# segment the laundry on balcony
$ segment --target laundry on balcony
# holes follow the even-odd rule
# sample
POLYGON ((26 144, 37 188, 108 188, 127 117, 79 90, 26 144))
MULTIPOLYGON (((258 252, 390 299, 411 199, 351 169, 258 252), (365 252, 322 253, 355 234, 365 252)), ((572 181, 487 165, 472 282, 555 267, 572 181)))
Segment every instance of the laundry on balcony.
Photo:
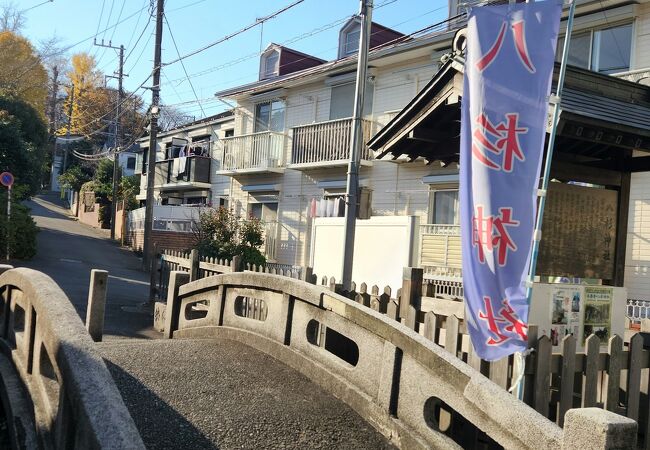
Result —
POLYGON ((335 196, 330 197, 325 197, 318 199, 312 198, 309 209, 309 216, 313 218, 316 217, 344 217, 345 213, 345 201, 343 196, 335 196))

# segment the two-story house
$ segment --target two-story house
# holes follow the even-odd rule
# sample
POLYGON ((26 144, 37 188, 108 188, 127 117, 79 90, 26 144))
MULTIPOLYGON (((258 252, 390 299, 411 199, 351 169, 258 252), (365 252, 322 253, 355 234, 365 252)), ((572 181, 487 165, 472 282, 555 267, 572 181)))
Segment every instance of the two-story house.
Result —
MULTIPOLYGON (((225 197, 212 197, 212 186, 222 183, 223 179, 213 175, 220 162, 213 151, 221 140, 234 134, 234 119, 232 111, 228 111, 196 121, 157 134, 157 150, 154 183, 154 198, 157 205, 224 205, 225 197)), ((137 197, 142 203, 146 200, 149 142, 148 136, 138 140, 140 150, 136 163, 135 173, 141 174, 141 191, 137 197)))
MULTIPOLYGON (((324 218, 334 223, 343 212, 342 200, 345 188, 353 102, 359 22, 353 18, 340 29, 337 60, 327 61, 272 43, 261 55, 258 81, 218 92, 216 96, 236 102, 229 133, 213 144, 209 195, 213 204, 227 204, 239 214, 256 216, 267 224, 267 256, 271 262, 289 265, 308 265, 313 263, 314 245, 339 245, 334 242, 320 242, 311 235, 315 225, 324 218)), ((381 227, 380 218, 416 217, 414 238, 409 240, 408 263, 422 265, 431 274, 459 275, 460 271, 458 216, 458 147, 452 143, 460 128, 456 118, 460 94, 447 96, 444 104, 437 108, 435 121, 451 140, 444 145, 436 144, 441 151, 435 159, 413 161, 407 156, 375 158, 376 154, 366 147, 362 154, 360 219, 357 223, 374 223, 381 227)), ((446 30, 409 36, 373 23, 364 115, 364 137, 368 142, 426 87, 442 65, 442 57, 450 53, 453 39, 463 20, 451 22, 446 30)), ((646 0, 635 2, 614 0, 595 3, 578 0, 569 61, 571 65, 647 85, 650 65, 650 5, 646 0)), ((630 222, 626 279, 633 292, 635 280, 643 280, 649 264, 633 255, 643 251, 646 230, 650 227, 644 220, 644 192, 650 192, 650 175, 640 172, 631 175, 630 222)), ((410 150, 432 145, 431 137, 417 129, 403 136, 410 150)), ((386 246, 392 238, 382 239, 372 235, 378 246, 386 246)), ((450 3, 450 18, 460 11, 455 2, 450 3)), ((173 189, 166 186, 161 191, 161 200, 173 189)))
MULTIPOLYGON (((222 185, 229 185, 229 179, 215 174, 221 161, 216 158, 215 149, 223 139, 234 134, 234 116, 230 110, 222 113, 189 123, 158 134, 157 141, 154 185, 153 240, 163 248, 185 250, 191 247, 193 240, 193 223, 197 221, 201 206, 227 205, 227 191, 223 192, 222 185), (215 185, 222 195, 213 195, 215 185)), ((149 145, 149 137, 138 139, 139 148, 135 164, 135 173, 140 175, 140 192, 136 197, 143 207, 146 201, 149 145)), ((145 207, 129 212, 126 237, 129 244, 137 250, 143 247, 145 207)))

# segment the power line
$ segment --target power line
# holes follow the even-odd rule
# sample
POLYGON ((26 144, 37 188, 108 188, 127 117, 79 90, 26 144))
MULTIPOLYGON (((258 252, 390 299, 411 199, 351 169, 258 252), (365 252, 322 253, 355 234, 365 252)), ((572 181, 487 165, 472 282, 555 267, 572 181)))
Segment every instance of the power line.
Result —
POLYGON ((173 9, 167 11, 167 13, 173 12, 187 8, 204 2, 208 0, 199 0, 192 3, 173 9))
MULTIPOLYGON (((287 46, 335 27, 356 16, 353 14, 349 14, 344 17, 301 34, 280 43, 281 46, 287 46)), ((197 77, 206 75, 240 63, 260 56, 263 52, 255 52, 219 65, 208 68, 190 75, 192 77, 197 77)), ((399 0, 387 0, 377 5, 374 9, 376 10, 393 3, 399 0)), ((180 78, 172 79, 171 82, 177 82, 186 80, 189 77, 182 77, 180 78)), ((437 10, 446 8, 448 6, 444 5, 445 6, 435 9, 437 10)), ((434 11, 430 11, 419 16, 420 17, 434 11)))
MULTIPOLYGON (((129 53, 126 56, 124 60, 126 62, 134 51, 135 51, 141 39, 148 28, 150 23, 149 19, 145 24, 144 28, 142 29, 141 33, 132 48, 130 45, 135 34, 141 18, 143 12, 146 6, 139 11, 139 15, 133 30, 132 34, 126 47, 129 47, 130 49, 129 53)), ((117 56, 111 60, 103 67, 107 66, 111 64, 117 60, 117 56)), ((145 44, 145 49, 148 42, 148 40, 145 44)), ((134 65, 130 68, 133 69, 134 65)), ((149 0, 145 0, 145 4, 146 2, 149 0)), ((143 50, 144 53, 144 47, 143 50)))
POLYGON ((20 11, 20 13, 24 13, 36 8, 37 8, 48 3, 51 3, 55 0, 46 0, 38 4, 20 11))
MULTIPOLYGON (((96 31, 96 35, 100 34, 99 33, 99 28, 100 28, 103 17, 103 15, 105 7, 105 1, 107 0, 102 0, 102 5, 101 7, 99 19, 97 25, 96 31)), ((99 49, 94 48, 96 54, 96 51, 99 49)))
POLYGON ((136 11, 130 15, 115 24, 105 28, 101 31, 83 39, 60 50, 60 51, 52 53, 50 56, 57 56, 65 53, 75 47, 93 39, 98 37, 99 33, 104 33, 109 30, 113 29, 123 23, 131 19, 142 10, 147 9, 147 5, 141 9, 136 11))
MULTIPOLYGON (((186 76, 188 75, 184 62, 180 55, 179 49, 178 47, 166 15, 163 16, 168 28, 168 31, 172 40, 175 49, 181 63, 182 68, 186 76)), ((199 99, 193 84, 191 78, 187 78, 195 98, 199 106, 204 117, 206 116, 201 103, 199 99)))
MULTIPOLYGON (((442 26, 447 25, 447 21, 443 21, 445 22, 440 22, 415 31, 407 35, 401 37, 382 45, 388 45, 396 41, 419 34, 420 34, 424 31, 431 31, 432 27, 437 28, 442 26)), ((229 84, 233 82, 238 81, 247 78, 251 75, 247 75, 219 84, 229 84)), ((418 17, 432 13, 446 8, 446 6, 443 6, 419 15, 418 17)), ((195 101, 191 100, 175 104, 168 106, 179 106, 191 104, 195 103, 195 101)), ((303 60, 307 58, 302 58, 287 64, 280 65, 279 67, 283 67, 303 60)), ((413 20, 413 18, 401 22, 393 26, 398 26, 413 20)), ((324 53, 332 49, 338 48, 338 46, 327 49, 319 53, 324 53)), ((208 102, 210 98, 216 98, 213 96, 200 100, 208 102)), ((392 3, 398 0, 392 0, 391 3, 392 3)), ((224 66, 230 63, 225 63, 222 67, 224 66)), ((380 32, 376 32, 372 34, 376 34, 380 32)), ((258 55, 256 52, 255 54, 257 57, 258 55)), ((181 79, 185 80, 186 78, 181 79)), ((378 8, 374 8, 375 10, 378 8)), ((373 51, 376 49, 372 49, 373 51)), ((353 59, 356 57, 352 57, 353 59)))
POLYGON ((296 0, 296 1, 269 15, 258 19, 253 23, 248 25, 243 28, 202 47, 167 63, 163 63, 163 66, 170 65, 202 52, 212 47, 228 40, 253 28, 269 20, 274 18, 292 8, 305 1, 303 0, 296 0))

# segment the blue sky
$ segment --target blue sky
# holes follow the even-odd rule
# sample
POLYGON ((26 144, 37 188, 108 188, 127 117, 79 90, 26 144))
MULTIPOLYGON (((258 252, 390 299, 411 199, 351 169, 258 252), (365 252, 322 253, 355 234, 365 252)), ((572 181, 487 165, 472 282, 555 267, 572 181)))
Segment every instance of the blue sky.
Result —
MULTIPOLYGON (((270 42, 281 43, 293 40, 289 47, 328 60, 336 58, 339 22, 357 12, 359 4, 358 0, 306 0, 264 24, 262 36, 259 26, 183 61, 199 99, 211 99, 202 103, 205 116, 224 110, 224 105, 212 99, 214 92, 256 80, 258 75, 260 40, 265 48, 270 42)), ((99 28, 98 39, 112 40, 113 45, 125 45, 127 55, 125 89, 132 90, 138 87, 152 70, 154 21, 150 18, 148 8, 150 0, 55 0, 26 12, 27 22, 24 34, 33 42, 57 36, 64 45, 70 45, 94 35, 99 28), (132 15, 132 17, 102 34, 102 30, 132 15)), ((177 59, 177 54, 170 36, 170 28, 182 55, 202 47, 242 28, 290 4, 294 0, 166 0, 165 7, 167 21, 163 41, 163 62, 177 59)), ((374 21, 402 32, 409 33, 444 19, 447 13, 447 0, 375 0, 374 21)), ((164 104, 175 105, 197 118, 204 116, 179 62, 163 68, 161 97, 164 104)), ((117 68, 116 52, 92 46, 91 39, 69 50, 69 55, 84 50, 96 55, 99 68, 109 74, 117 68)), ((19 7, 28 8, 39 4, 44 0, 19 0, 19 7)), ((147 104, 150 100, 150 92, 141 91, 147 104)), ((7 0, 0 0, 0 4, 6 4, 7 0)))

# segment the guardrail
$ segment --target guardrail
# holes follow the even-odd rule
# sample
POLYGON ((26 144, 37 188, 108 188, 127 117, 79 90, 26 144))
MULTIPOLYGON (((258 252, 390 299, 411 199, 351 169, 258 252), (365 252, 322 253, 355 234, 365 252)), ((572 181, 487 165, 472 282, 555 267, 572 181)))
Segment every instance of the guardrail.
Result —
MULTIPOLYGON (((35 425, 35 431, 24 428, 18 431, 19 437, 34 433, 38 448, 129 449, 145 449, 139 433, 103 360, 95 349, 91 338, 74 308, 64 293, 52 279, 43 273, 24 268, 10 269, 0 276, 0 348, 31 397, 29 404, 35 425)), ((3 404, 5 412, 10 410, 15 404, 3 404)), ((6 392, 7 380, 3 374, 1 381, 6 392)))
POLYGON ((529 449, 560 448, 604 449, 616 442, 617 448, 633 448, 636 444, 636 422, 607 411, 593 408, 571 410, 565 415, 564 430, 523 403, 453 355, 423 336, 387 316, 358 304, 325 288, 282 276, 246 272, 219 275, 184 284, 189 278, 187 274, 173 272, 170 279, 170 292, 176 293, 168 297, 165 335, 176 338, 221 337, 238 340, 267 353, 299 371, 345 402, 400 448, 470 448, 497 443, 507 448, 529 449))

